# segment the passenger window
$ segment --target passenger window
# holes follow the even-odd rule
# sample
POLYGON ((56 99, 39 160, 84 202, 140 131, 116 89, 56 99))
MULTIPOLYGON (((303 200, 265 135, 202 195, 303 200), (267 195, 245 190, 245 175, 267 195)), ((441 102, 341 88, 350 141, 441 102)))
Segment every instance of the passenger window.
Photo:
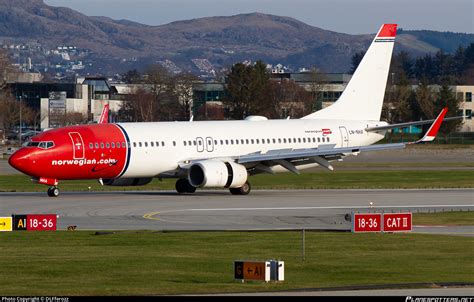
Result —
POLYGON ((111 144, 112 149, 113 148, 115 148, 115 143, 113 141, 111 144))
POLYGON ((234 142, 232 138, 230 141, 233 146, 234 142))
POLYGON ((142 147, 142 142, 137 143, 139 144, 139 147, 142 147))
POLYGON ((97 143, 95 143, 95 148, 98 149, 99 148, 99 144, 97 143))
POLYGON ((281 143, 281 138, 278 138, 278 143, 281 143))
POLYGON ((225 140, 225 144, 228 145, 229 143, 229 141, 227 140, 225 140))
POLYGON ((327 142, 331 141, 330 140, 329 136, 328 138, 327 136, 327 142))
POLYGON ((251 144, 254 144, 254 139, 251 139, 251 144))
POLYGON ((100 146, 101 149, 104 149, 104 143, 101 143, 100 146))
POLYGON ((93 143, 90 143, 89 146, 90 149, 93 149, 93 143))
POLYGON ((259 139, 256 139, 256 144, 259 144, 259 139))
POLYGON ((152 140, 150 143, 151 148, 152 147, 154 147, 154 142, 152 140))
POLYGON ((273 139, 273 143, 275 144, 276 143, 276 139, 274 137, 273 139))
POLYGON ((296 138, 293 138, 293 143, 296 143, 297 142, 296 138))
POLYGON ((298 143, 301 143, 301 138, 298 138, 298 143))
POLYGON ((262 139, 262 144, 265 144, 265 139, 262 139))
POLYGON ((109 149, 110 148, 110 144, 108 143, 106 143, 106 148, 109 149))
POLYGON ((147 147, 148 147, 148 142, 144 142, 144 146, 147 147))
POLYGON ((194 139, 193 144, 195 147, 196 145, 196 141, 194 139))
POLYGON ((235 141, 236 145, 240 144, 239 143, 239 140, 237 138, 235 141))
POLYGON ((160 145, 158 141, 156 141, 156 147, 160 147, 158 146, 160 145))
POLYGON ((316 142, 315 137, 313 137, 312 140, 314 143, 316 142))
POLYGON ((317 138, 318 143, 320 143, 320 137, 317 138))
POLYGON ((124 142, 122 142, 122 148, 126 148, 126 143, 124 142))
POLYGON ((303 138, 303 143, 306 143, 306 138, 303 138))
POLYGON ((163 140, 161 143, 162 147, 166 146, 165 145, 165 142, 163 140))
POLYGON ((190 139, 188 142, 189 147, 190 146, 192 146, 192 141, 190 139))
POLYGON ((267 139, 267 143, 270 144, 270 139, 267 139))
POLYGON ((241 139, 241 144, 245 144, 245 143, 244 139, 241 139))
POLYGON ((220 144, 223 145, 223 140, 220 140, 220 144))
POLYGON ((176 146, 176 141, 173 141, 173 146, 176 146))
POLYGON ((183 145, 186 146, 187 145, 186 141, 183 141, 183 145))
POLYGON ((283 143, 286 143, 287 142, 285 137, 284 139, 283 137, 283 143))
POLYGON ((218 141, 216 140, 214 140, 214 145, 217 145, 218 143, 218 141))

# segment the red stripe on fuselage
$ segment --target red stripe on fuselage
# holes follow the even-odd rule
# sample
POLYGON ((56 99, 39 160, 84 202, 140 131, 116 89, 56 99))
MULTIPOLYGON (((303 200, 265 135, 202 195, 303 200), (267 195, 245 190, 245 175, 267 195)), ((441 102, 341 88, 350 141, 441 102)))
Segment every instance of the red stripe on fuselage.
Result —
POLYGON ((86 179, 115 178, 124 170, 128 154, 128 146, 123 132, 117 125, 111 124, 96 124, 94 125, 87 125, 73 126, 50 130, 42 133, 34 137, 31 141, 53 141, 55 146, 50 149, 43 149, 36 147, 25 147, 19 150, 15 160, 18 169, 24 173, 34 177, 38 177, 51 178, 63 180, 68 179, 86 179), (80 146, 80 141, 79 136, 84 144, 80 146), (85 155, 78 159, 78 154, 85 155), (75 136, 78 139, 70 139, 75 136))

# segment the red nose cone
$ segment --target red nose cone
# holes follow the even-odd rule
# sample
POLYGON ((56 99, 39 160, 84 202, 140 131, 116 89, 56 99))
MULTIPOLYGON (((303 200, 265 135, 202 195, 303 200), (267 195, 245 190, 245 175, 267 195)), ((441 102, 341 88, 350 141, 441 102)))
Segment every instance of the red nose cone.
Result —
POLYGON ((31 169, 33 164, 31 160, 31 150, 29 150, 25 148, 21 148, 21 149, 17 151, 11 155, 8 161, 11 166, 16 169, 23 173, 30 175, 31 175, 31 169))

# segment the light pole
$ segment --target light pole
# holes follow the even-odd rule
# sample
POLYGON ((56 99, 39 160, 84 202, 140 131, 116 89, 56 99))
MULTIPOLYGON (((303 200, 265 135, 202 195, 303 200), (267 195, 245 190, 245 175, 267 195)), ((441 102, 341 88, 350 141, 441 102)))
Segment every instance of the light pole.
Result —
POLYGON ((22 109, 21 111, 22 107, 22 102, 23 92, 21 96, 19 96, 20 100, 19 113, 20 120, 19 133, 19 141, 21 147, 22 141, 22 109))

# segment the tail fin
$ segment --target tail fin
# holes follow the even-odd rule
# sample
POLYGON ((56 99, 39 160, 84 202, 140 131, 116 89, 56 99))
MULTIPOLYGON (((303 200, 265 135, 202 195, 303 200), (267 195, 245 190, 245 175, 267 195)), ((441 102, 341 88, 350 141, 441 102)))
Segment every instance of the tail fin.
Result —
POLYGON ((105 104, 107 105, 104 105, 103 110, 102 112, 98 123, 101 124, 108 123, 109 109, 109 104, 105 104))
POLYGON ((360 120, 370 120, 379 121, 381 113, 384 96, 389 69, 397 28, 397 24, 383 24, 353 75, 347 86, 338 100, 330 106, 306 116, 302 119, 337 119, 360 120))

